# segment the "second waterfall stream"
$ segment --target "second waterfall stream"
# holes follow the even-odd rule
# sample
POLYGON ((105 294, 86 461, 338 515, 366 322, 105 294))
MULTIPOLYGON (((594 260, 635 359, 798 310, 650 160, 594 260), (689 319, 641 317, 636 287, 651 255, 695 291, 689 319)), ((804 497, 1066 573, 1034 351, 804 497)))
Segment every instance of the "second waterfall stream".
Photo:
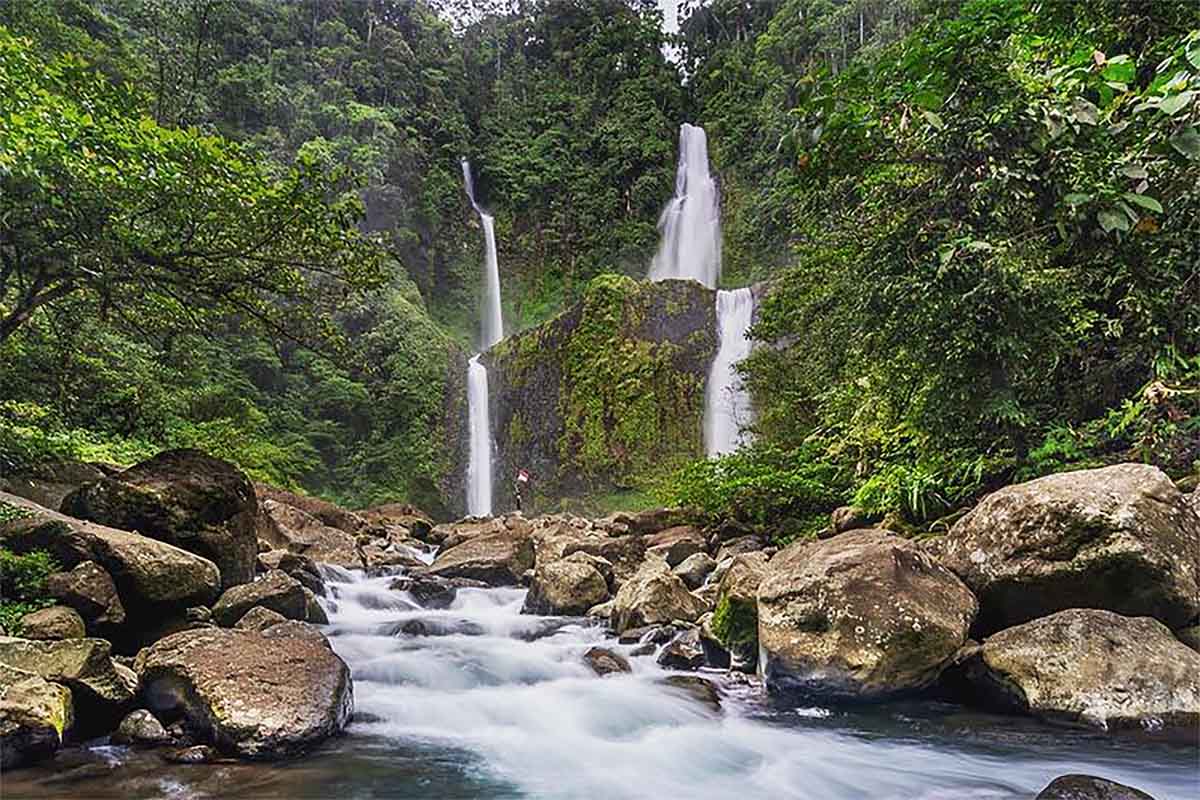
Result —
MULTIPOLYGON (((487 371, 477 354, 469 362, 468 379, 469 456, 467 478, 467 510, 470 515, 485 516, 492 513, 492 446, 488 378, 487 371)), ((497 250, 493 217, 485 212, 476 201, 470 165, 464 158, 461 163, 465 187, 472 206, 479 215, 485 243, 484 276, 485 291, 481 319, 480 349, 485 351, 503 338, 503 326, 497 250)))

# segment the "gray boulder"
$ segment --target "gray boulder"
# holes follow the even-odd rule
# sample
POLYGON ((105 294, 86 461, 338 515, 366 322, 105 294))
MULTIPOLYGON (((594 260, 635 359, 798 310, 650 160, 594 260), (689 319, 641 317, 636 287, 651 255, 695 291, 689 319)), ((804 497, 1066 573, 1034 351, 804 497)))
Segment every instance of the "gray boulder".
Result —
POLYGON ((1155 800, 1152 796, 1126 785, 1098 777, 1078 774, 1071 774, 1057 777, 1037 795, 1035 800, 1155 800))
POLYGON ((532 541, 528 536, 505 531, 499 533, 483 534, 466 540, 438 554, 428 571, 432 575, 450 578, 464 578, 481 581, 491 586, 515 586, 520 584, 522 573, 534 567, 534 553, 532 541))
POLYGON ((975 598, 959 579, 908 540, 882 530, 854 530, 816 543, 801 542, 790 546, 770 561, 758 589, 758 643, 763 662, 758 666, 770 691, 790 691, 841 699, 871 699, 929 688, 963 645, 977 608, 975 598))
POLYGON ((706 553, 698 552, 685 559, 674 568, 673 572, 680 577, 689 589, 696 589, 703 585, 704 581, 717 566, 717 562, 706 553))
POLYGON ((45 680, 66 685, 74 693, 76 702, 92 700, 115 707, 130 702, 135 696, 137 689, 136 677, 132 679, 127 670, 112 660, 108 641, 90 638, 70 639, 55 641, 37 641, 0 636, 0 664, 31 673, 45 680))
POLYGON ((935 545, 937 556, 979 596, 980 611, 976 632, 982 635, 1069 608, 1099 608, 1130 616, 1153 616, 1173 629, 1192 623, 1200 613, 1200 518, 1164 473, 1144 464, 1122 464, 1110 467, 1057 474, 1005 488, 986 497, 935 545))
POLYGON ((303 586, 297 581, 281 571, 271 571, 255 582, 236 586, 224 592, 212 610, 213 619, 219 625, 231 627, 254 606, 261 606, 277 612, 287 619, 305 620, 307 613, 307 600, 303 586))
POLYGON ((609 596, 608 586, 603 575, 593 565, 582 559, 567 558, 547 563, 539 563, 535 569, 522 613, 552 615, 582 616, 587 613, 588 609, 607 600, 609 596))
MULTIPOLYGON (((358 569, 364 566, 355 533, 326 523, 320 518, 301 508, 278 499, 266 498, 261 501, 261 513, 257 530, 272 546, 309 557, 310 561, 328 563, 348 569, 358 569)), ((339 520, 347 527, 355 527, 345 519, 327 514, 326 519, 339 520)), ((330 505, 318 500, 322 509, 330 505)), ((315 507, 310 503, 305 503, 310 508, 315 507)))
POLYGON ((703 601, 691 594, 681 579, 673 573, 665 560, 650 556, 639 570, 623 584, 615 597, 610 618, 610 626, 618 633, 637 627, 680 620, 694 623, 707 609, 703 601))
POLYGON ((69 571, 52 574, 47 578, 46 593, 75 610, 89 627, 120 625, 125 622, 126 614, 112 577, 101 567, 93 561, 83 561, 69 571))
POLYGON ((147 705, 158 716, 183 716, 191 734, 229 754, 251 759, 268 759, 294 756, 342 730, 353 712, 353 692, 349 668, 331 649, 314 640, 295 636, 268 637, 265 633, 216 628, 181 632, 158 642, 138 654, 137 665, 147 705))
POLYGON ((675 567, 694 554, 706 552, 708 539, 700 529, 687 525, 679 525, 646 537, 646 552, 667 560, 668 566, 675 567))
POLYGON ((1002 706, 1032 714, 1049 722, 1109 730, 1125 729, 1193 733, 1200 724, 1200 655, 1175 639, 1168 628, 1150 617, 1133 618, 1095 609, 1070 609, 1002 631, 988 638, 966 664, 967 675, 978 696, 1002 706))
POLYGON ((219 568, 223 589, 253 580, 257 546, 255 523, 258 507, 253 487, 247 477, 233 465, 195 450, 168 450, 125 471, 74 491, 63 500, 62 511, 67 514, 143 535, 171 544, 210 560, 219 568))
POLYGON ((141 746, 156 746, 172 741, 170 736, 157 718, 146 709, 137 709, 127 714, 110 738, 112 743, 117 744, 141 746))

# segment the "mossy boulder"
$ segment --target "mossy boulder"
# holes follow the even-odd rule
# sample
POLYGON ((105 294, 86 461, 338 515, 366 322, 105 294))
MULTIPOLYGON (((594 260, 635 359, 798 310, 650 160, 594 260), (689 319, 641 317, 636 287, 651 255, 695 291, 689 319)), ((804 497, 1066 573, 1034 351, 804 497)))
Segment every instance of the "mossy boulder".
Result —
POLYGON ((956 576, 908 540, 881 529, 851 531, 824 541, 795 543, 774 556, 758 588, 758 640, 762 662, 759 667, 769 691, 792 692, 837 700, 871 700, 922 690, 933 684, 964 643, 978 607, 974 596, 956 576))
POLYGON ((981 606, 975 634, 982 635, 1069 608, 1099 608, 1130 616, 1153 616, 1173 629, 1193 623, 1200 611, 1200 518, 1168 477, 1155 467, 1142 464, 1122 464, 1104 468, 1063 473, 1004 488, 986 497, 933 546, 939 558, 977 594, 981 606))
POLYGON ((65 687, 30 673, 9 669, 0 676, 0 769, 10 769, 52 756, 61 746, 66 735, 73 725, 73 706, 71 692, 65 687))
POLYGON ((270 759, 294 756, 341 732, 353 712, 353 692, 349 667, 323 643, 303 636, 271 636, 253 631, 212 628, 182 632, 165 638, 140 653, 135 664, 143 686, 143 696, 151 712, 166 722, 182 719, 191 735, 229 754, 248 759, 270 759))
POLYGON ((174 545, 212 561, 220 570, 223 589, 253 580, 257 550, 256 521, 258 506, 254 490, 246 475, 229 463, 195 450, 182 449, 166 451, 125 471, 80 488, 63 499, 62 511, 69 515, 140 534, 174 545))
POLYGON ((716 345, 714 292, 692 281, 639 282, 624 276, 604 273, 589 284, 581 300, 550 321, 507 338, 481 357, 488 370, 493 434, 496 444, 497 506, 512 507, 509 483, 520 468, 531 471, 534 485, 525 511, 552 509, 564 498, 586 498, 642 485, 671 466, 704 455, 702 435, 704 387, 716 345))

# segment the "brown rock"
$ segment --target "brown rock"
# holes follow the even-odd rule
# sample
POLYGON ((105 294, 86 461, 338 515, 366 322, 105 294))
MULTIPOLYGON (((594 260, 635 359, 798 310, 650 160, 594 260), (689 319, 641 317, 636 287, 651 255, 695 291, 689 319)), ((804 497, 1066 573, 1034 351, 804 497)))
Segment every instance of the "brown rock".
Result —
POLYGON ((611 626, 618 634, 628 629, 646 625, 680 620, 692 622, 707 610, 702 601, 690 593, 682 580, 671 572, 666 560, 650 557, 632 577, 622 585, 615 598, 610 621, 611 626))
POLYGON ((599 647, 592 647, 583 654, 583 661, 599 676, 620 673, 630 673, 631 669, 628 660, 621 655, 607 648, 599 647))
POLYGON ((69 571, 52 574, 47 579, 45 592, 76 611, 88 626, 100 626, 119 625, 125 622, 126 615, 115 585, 110 575, 94 561, 83 561, 69 571))
POLYGON ((697 528, 685 525, 667 529, 646 538, 646 551, 665 559, 670 567, 676 566, 692 555, 707 551, 707 537, 697 528))
POLYGON ((305 620, 307 610, 307 600, 301 584, 281 571, 271 571, 255 582, 234 587, 224 592, 212 610, 213 619, 217 624, 227 627, 233 626, 240 618, 254 606, 261 606, 274 611, 289 619, 305 620))
POLYGON ((83 619, 72 609, 65 606, 53 606, 24 615, 21 620, 21 633, 24 638, 38 640, 83 639, 86 633, 83 619))

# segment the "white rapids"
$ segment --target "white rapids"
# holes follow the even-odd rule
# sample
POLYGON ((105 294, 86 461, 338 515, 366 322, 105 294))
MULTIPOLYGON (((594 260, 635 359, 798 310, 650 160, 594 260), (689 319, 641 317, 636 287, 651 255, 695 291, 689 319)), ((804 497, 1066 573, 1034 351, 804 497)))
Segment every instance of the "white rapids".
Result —
MULTIPOLYGON (((523 589, 463 589, 447 610, 422 609, 408 594, 387 589, 394 577, 370 578, 339 571, 330 582, 331 643, 353 670, 358 720, 351 726, 345 747, 353 747, 355 736, 392 743, 398 752, 453 752, 474 786, 461 796, 480 796, 479 781, 486 781, 488 796, 551 798, 807 798, 811 800, 1028 798, 1056 775, 1081 769, 1079 760, 1029 745, 1019 755, 983 748, 968 749, 961 741, 932 742, 915 735, 887 736, 857 732, 834 712, 812 707, 771 714, 748 686, 725 695, 721 714, 657 681, 667 674, 650 655, 630 658, 633 674, 597 678, 580 660, 590 646, 601 644, 626 653, 631 649, 605 637, 604 630, 583 620, 522 615, 523 589), (442 635, 412 635, 401 630, 407 622, 442 635)), ((1086 771, 1121 778, 1121 769, 1093 762, 1086 771)), ((1152 771, 1129 781, 1153 792, 1152 771)), ((396 796, 405 796, 404 784, 397 784, 396 796)))

